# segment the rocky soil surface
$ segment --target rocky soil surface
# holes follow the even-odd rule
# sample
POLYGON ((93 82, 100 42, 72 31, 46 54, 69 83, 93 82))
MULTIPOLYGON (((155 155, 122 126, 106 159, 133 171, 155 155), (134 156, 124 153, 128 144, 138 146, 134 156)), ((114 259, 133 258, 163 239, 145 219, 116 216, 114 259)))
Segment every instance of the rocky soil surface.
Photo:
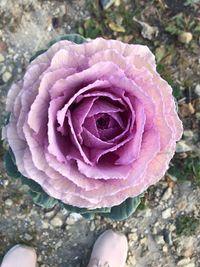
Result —
POLYGON ((102 36, 121 39, 131 43, 134 37, 139 43, 143 42, 149 45, 156 54, 157 61, 161 64, 178 86, 176 93, 180 110, 180 115, 183 120, 185 129, 183 139, 178 143, 176 155, 168 174, 156 185, 149 189, 137 212, 127 220, 123 222, 116 222, 96 216, 94 220, 88 221, 77 214, 68 212, 58 207, 51 210, 45 210, 34 205, 27 192, 27 188, 17 181, 7 176, 3 166, 3 148, 1 144, 0 181, 0 256, 3 256, 10 247, 18 243, 26 244, 36 248, 38 256, 38 264, 42 267, 82 267, 87 265, 92 246, 97 236, 105 230, 111 228, 126 234, 129 242, 129 249, 126 267, 134 266, 139 267, 200 267, 200 185, 199 150, 200 90, 200 56, 200 41, 198 31, 194 30, 199 25, 195 18, 199 19, 196 7, 196 3, 192 6, 183 6, 179 11, 179 6, 171 6, 173 1, 103 1, 111 4, 100 8, 105 17, 104 23, 108 23, 110 30, 95 31, 92 23, 96 22, 96 29, 98 29, 98 17, 92 4, 99 1, 69 0, 54 0, 50 1, 34 0, 0 0, 0 123, 3 124, 3 119, 6 95, 11 83, 21 77, 32 54, 39 49, 43 48, 50 40, 58 35, 78 31, 88 37, 102 36), (128 9, 135 27, 128 29, 133 24, 119 25, 120 18, 112 25, 109 21, 111 14, 122 16, 128 9), (181 14, 185 15, 183 24, 194 21, 192 27, 184 26, 179 33, 174 34, 170 33, 180 28, 174 23, 174 16, 181 14), (166 30, 169 25, 176 28, 166 30), (155 19, 156 11, 160 15, 155 19), (166 25, 162 26, 160 22, 164 21, 166 25), (137 7, 141 12, 135 13, 137 7), (194 159, 198 161, 194 165, 194 159), (183 180, 181 176, 187 176, 183 180), (144 11, 140 10, 145 6, 144 11), (163 13, 165 17, 161 19, 163 13))

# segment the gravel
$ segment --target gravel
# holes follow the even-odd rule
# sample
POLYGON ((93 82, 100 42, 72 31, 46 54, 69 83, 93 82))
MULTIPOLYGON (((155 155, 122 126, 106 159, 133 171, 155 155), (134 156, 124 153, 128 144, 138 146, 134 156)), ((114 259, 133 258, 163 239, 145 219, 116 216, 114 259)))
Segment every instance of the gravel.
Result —
MULTIPOLYGON (((0 256, 3 256, 10 247, 18 243, 29 245, 35 247, 37 251, 39 267, 77 267, 86 266, 90 255, 92 246, 98 235, 110 228, 123 233, 128 237, 129 249, 126 266, 147 267, 173 267, 177 266, 196 267, 200 261, 200 229, 198 228, 195 234, 190 236, 177 235, 176 218, 183 214, 199 217, 200 211, 200 189, 189 182, 178 183, 176 179, 170 182, 166 179, 161 180, 158 184, 149 190, 145 208, 139 210, 125 222, 116 222, 96 216, 94 220, 89 221, 74 213, 69 213, 57 206, 50 210, 45 210, 34 205, 28 194, 27 189, 14 179, 7 177, 4 170, 1 155, 0 170, 0 256)), ((44 48, 50 39, 60 34, 73 32, 77 21, 88 16, 84 0, 65 1, 17 0, 0 0, 0 7, 0 29, 0 113, 4 113, 6 95, 12 81, 19 79, 31 55, 39 48, 44 48)), ((184 141, 179 142, 177 152, 181 153, 191 150, 190 146, 184 141)), ((193 138, 191 133, 185 131, 184 138, 193 138)), ((1 116, 0 123, 3 124, 3 116, 1 116)))

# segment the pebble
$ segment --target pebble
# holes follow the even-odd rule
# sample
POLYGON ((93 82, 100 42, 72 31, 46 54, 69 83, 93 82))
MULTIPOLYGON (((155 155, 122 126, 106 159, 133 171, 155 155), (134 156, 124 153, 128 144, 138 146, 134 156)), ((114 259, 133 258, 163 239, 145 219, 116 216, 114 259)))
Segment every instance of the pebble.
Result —
POLYGON ((56 250, 62 246, 62 240, 59 240, 54 246, 55 251, 56 250))
POLYGON ((192 148, 183 141, 179 141, 176 146, 176 152, 178 153, 182 153, 187 152, 192 150, 192 148))
POLYGON ((2 78, 2 79, 5 83, 9 81, 12 76, 13 75, 9 72, 7 71, 3 73, 2 78))
POLYGON ((52 218, 54 216, 55 212, 54 210, 52 211, 46 212, 45 215, 46 218, 52 218))
POLYGON ((25 232, 24 239, 27 241, 31 241, 33 238, 30 234, 26 233, 25 232))
POLYGON ((140 242, 142 245, 147 245, 147 238, 145 237, 141 239, 140 242))
POLYGON ((197 84, 195 88, 195 92, 199 97, 200 95, 200 84, 197 84))
POLYGON ((66 218, 66 222, 68 225, 72 225, 79 220, 83 218, 82 217, 80 214, 76 213, 71 213, 67 219, 66 218))
POLYGON ((164 193, 162 197, 162 200, 165 201, 166 201, 171 197, 172 193, 172 188, 170 187, 168 187, 166 191, 164 193))
POLYGON ((137 241, 138 239, 138 234, 136 233, 132 233, 128 234, 128 240, 131 241, 137 241))
POLYGON ((94 232, 92 231, 94 231, 96 227, 94 222, 93 220, 90 224, 90 231, 94 232))
POLYGON ((3 41, 0 40, 0 54, 2 52, 6 52, 7 50, 7 44, 3 41))
POLYGON ((162 235, 157 235, 159 236, 156 236, 155 240, 157 244, 162 245, 166 244, 165 243, 164 239, 162 235))
POLYGON ((193 135, 193 131, 189 130, 185 130, 184 132, 184 136, 187 138, 193 138, 194 134, 193 135))
POLYGON ((151 217, 152 216, 152 212, 151 209, 147 208, 146 210, 145 208, 145 212, 144 217, 151 217))
POLYGON ((184 266, 189 263, 190 263, 190 259, 188 258, 183 258, 185 259, 180 259, 182 260, 178 261, 177 266, 183 266, 184 264, 184 266))
POLYGON ((164 245, 162 249, 164 253, 167 253, 168 252, 168 248, 167 245, 164 245))
POLYGON ((136 259, 134 255, 132 255, 128 257, 127 261, 130 266, 135 266, 136 264, 136 259))
POLYGON ((13 205, 13 201, 10 199, 6 199, 5 201, 5 205, 9 206, 9 207, 13 205))
POLYGON ((186 249, 183 254, 185 257, 191 257, 193 255, 194 251, 193 247, 190 247, 186 249))
POLYGON ((54 217, 51 221, 51 225, 57 227, 61 227, 63 223, 61 219, 62 218, 56 217, 54 217))
POLYGON ((197 112, 195 115, 196 119, 199 120, 200 120, 200 112, 197 112))
POLYGON ((48 229, 49 227, 49 223, 46 221, 42 221, 42 228, 44 229, 48 229))
POLYGON ((165 219, 172 217, 171 216, 171 208, 168 208, 162 212, 162 218, 165 219))
POLYGON ((188 32, 182 32, 178 37, 178 39, 181 43, 188 44, 190 43, 193 37, 192 33, 188 32))
POLYGON ((0 63, 4 62, 5 58, 1 53, 0 56, 0 63))
POLYGON ((190 263, 188 264, 187 264, 183 267, 196 267, 195 264, 196 263, 190 263))

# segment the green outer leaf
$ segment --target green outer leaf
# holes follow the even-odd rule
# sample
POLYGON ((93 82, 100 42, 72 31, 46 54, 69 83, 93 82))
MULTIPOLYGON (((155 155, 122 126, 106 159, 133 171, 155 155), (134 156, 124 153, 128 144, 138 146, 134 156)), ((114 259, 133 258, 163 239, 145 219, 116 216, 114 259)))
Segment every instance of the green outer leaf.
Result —
POLYGON ((69 211, 78 213, 82 215, 90 213, 91 214, 100 213, 104 214, 105 213, 109 213, 111 210, 111 208, 104 208, 90 209, 92 210, 85 208, 80 208, 69 205, 66 204, 61 202, 63 207, 67 210, 69 211))
POLYGON ((30 63, 36 58, 40 55, 47 51, 47 49, 43 49, 41 50, 40 50, 33 54, 34 55, 30 57, 32 58, 30 58, 29 63, 30 63))
POLYGON ((21 176, 21 174, 18 170, 16 166, 14 161, 13 160, 11 155, 9 151, 6 151, 5 155, 4 156, 4 164, 7 174, 12 177, 17 178, 21 176))
POLYGON ((6 126, 9 122, 11 113, 10 112, 6 112, 6 114, 4 116, 3 122, 3 126, 6 126))
POLYGON ((44 192, 44 191, 40 193, 31 191, 32 190, 29 190, 29 194, 31 195, 34 202, 36 204, 46 209, 48 209, 53 208, 57 203, 58 205, 58 200, 49 196, 48 194, 44 192))
POLYGON ((135 211, 139 205, 141 201, 140 198, 142 196, 138 196, 134 198, 129 198, 126 200, 121 204, 117 206, 115 206, 111 208, 111 212, 109 214, 105 214, 102 216, 115 220, 124 220, 131 216, 135 211))
POLYGON ((57 42, 61 41, 62 40, 67 40, 73 42, 77 44, 81 44, 87 41, 84 37, 78 34, 65 34, 67 35, 59 36, 51 41, 50 41, 48 45, 49 47, 56 43, 57 42))
MULTIPOLYGON (((78 34, 68 34, 60 36, 59 36, 54 39, 53 40, 49 42, 48 47, 48 48, 50 47, 57 42, 63 40, 67 40, 73 42, 77 44, 80 44, 86 42, 86 39, 82 36, 78 34)), ((47 51, 49 49, 42 49, 38 51, 31 57, 29 62, 31 62, 40 55, 47 51)))
POLYGON ((81 216, 88 220, 90 220, 94 219, 95 215, 94 213, 85 213, 80 215, 83 215, 81 216))

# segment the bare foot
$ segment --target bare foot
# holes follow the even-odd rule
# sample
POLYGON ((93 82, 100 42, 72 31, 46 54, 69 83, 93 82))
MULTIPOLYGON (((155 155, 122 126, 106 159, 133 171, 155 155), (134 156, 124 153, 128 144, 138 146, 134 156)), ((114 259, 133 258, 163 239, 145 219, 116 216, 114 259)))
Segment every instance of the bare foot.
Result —
POLYGON ((21 245, 16 245, 8 251, 6 255, 4 257, 2 262, 1 267, 34 267, 38 266, 36 264, 37 258, 35 250, 33 248, 21 245))
POLYGON ((124 267, 127 255, 128 247, 127 239, 126 239, 125 235, 119 234, 121 233, 116 233, 111 230, 107 230, 101 235, 99 237, 95 243, 93 249, 88 267, 124 267))

